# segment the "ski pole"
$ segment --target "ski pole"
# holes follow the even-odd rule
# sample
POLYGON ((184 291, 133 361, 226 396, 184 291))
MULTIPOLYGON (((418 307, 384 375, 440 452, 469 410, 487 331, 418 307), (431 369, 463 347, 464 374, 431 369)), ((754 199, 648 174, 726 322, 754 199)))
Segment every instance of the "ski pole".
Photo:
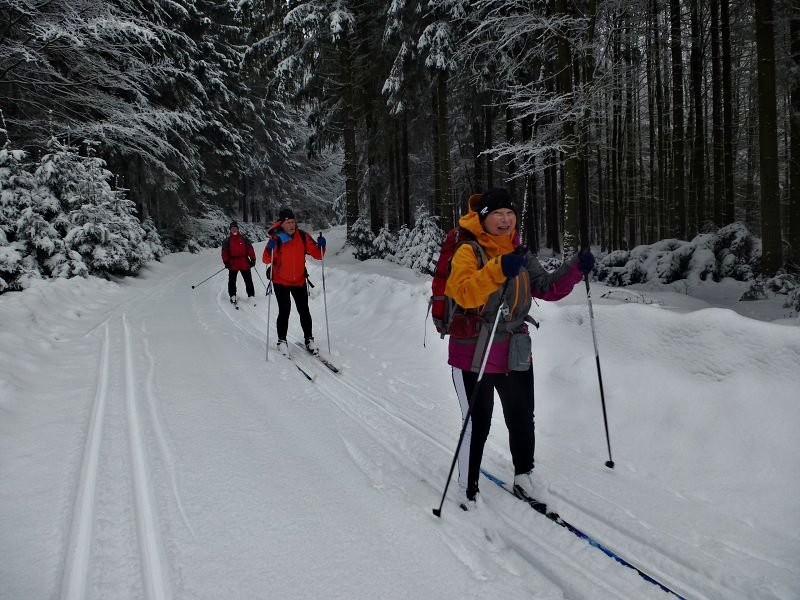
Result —
POLYGON ((223 268, 222 268, 213 274, 202 281, 196 284, 191 286, 192 290, 198 287, 222 271, 226 269, 227 268, 223 266, 223 268))
POLYGON ((268 297, 268 311, 266 327, 266 360, 269 361, 269 350, 270 330, 271 308, 271 302, 273 287, 272 276, 271 276, 274 258, 274 248, 271 252, 271 257, 269 269, 269 273, 266 277, 270 280, 269 286, 266 286, 266 294, 268 297))
POLYGON ((267 291, 267 293, 269 293, 267 289, 267 287, 256 268, 256 272, 259 279, 264 286, 267 291))
MULTIPOLYGON (((507 305, 504 299, 502 303, 498 309, 482 360, 477 379, 470 398, 467 414, 465 415, 459 438, 447 478, 439 507, 431 510, 436 517, 441 517, 442 508, 444 504, 446 495, 453 472, 458 459, 458 455, 471 417, 473 407, 477 397, 480 386, 485 370, 494 336, 499 322, 500 315, 507 305)), ((500 298, 504 297, 508 281, 507 280, 500 298)))
MULTIPOLYGON (((328 321, 327 302, 326 295, 325 274, 324 261, 325 249, 323 249, 321 262, 322 264, 322 275, 323 289, 324 307, 326 327, 326 331, 328 354, 332 353, 331 352, 330 343, 330 339, 328 321)), ((323 234, 320 232, 320 236, 323 234)))
POLYGON ((587 295, 587 300, 589 309, 591 329, 592 333, 595 353, 596 363, 603 415, 609 460, 605 462, 605 466, 612 469, 614 468, 614 462, 612 458, 608 425, 604 393, 597 340, 595 329, 593 310, 591 300, 591 296, 588 272, 584 277, 587 295))

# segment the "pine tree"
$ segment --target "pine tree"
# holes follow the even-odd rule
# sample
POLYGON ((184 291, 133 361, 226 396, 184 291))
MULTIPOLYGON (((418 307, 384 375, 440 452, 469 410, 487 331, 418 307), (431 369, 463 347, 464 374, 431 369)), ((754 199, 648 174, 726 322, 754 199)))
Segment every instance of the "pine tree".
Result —
POLYGON ((366 260, 375 256, 375 249, 373 243, 375 237, 371 230, 368 218, 361 217, 356 220, 351 229, 349 243, 353 248, 353 256, 358 260, 366 260))

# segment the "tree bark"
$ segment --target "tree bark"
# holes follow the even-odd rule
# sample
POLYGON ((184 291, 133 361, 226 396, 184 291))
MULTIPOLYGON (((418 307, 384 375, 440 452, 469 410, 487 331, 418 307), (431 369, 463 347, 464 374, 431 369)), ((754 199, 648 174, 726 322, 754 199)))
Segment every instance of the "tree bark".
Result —
POLYGON ((712 117, 712 202, 713 206, 712 221, 718 227, 724 225, 724 216, 723 195, 724 191, 723 144, 724 133, 722 119, 722 111, 720 43, 720 31, 719 4, 718 0, 710 0, 711 24, 710 28, 711 40, 711 49, 712 117))
POLYGON ((720 0, 720 18, 722 45, 722 87, 723 109, 723 136, 724 190, 723 199, 724 203, 723 222, 727 224, 735 221, 735 195, 734 168, 735 164, 734 147, 733 102, 732 65, 729 0, 720 0))
MULTIPOLYGON (((579 241, 578 218, 578 163, 575 144, 575 122, 570 118, 563 123, 563 139, 565 159, 564 166, 564 184, 562 206, 564 218, 564 229, 563 233, 564 245, 563 251, 568 254, 576 252, 579 241)), ((571 109, 573 88, 571 63, 572 57, 572 51, 567 31, 561 30, 559 33, 557 51, 558 61, 557 63, 559 94, 567 98, 566 103, 567 110, 571 109)), ((566 0, 556 0, 555 5, 556 16, 567 17, 566 0)))
POLYGON ((358 180, 358 161, 356 139, 354 76, 353 73, 352 58, 348 41, 345 37, 340 48, 340 54, 343 88, 342 94, 344 117, 344 127, 343 134, 346 201, 346 225, 347 239, 351 241, 352 228, 359 215, 358 180))
POLYGON ((800 11, 794 10, 790 18, 790 32, 791 66, 793 77, 790 92, 790 124, 791 140, 789 173, 790 181, 787 210, 788 222, 788 253, 786 259, 786 265, 793 273, 800 273, 800 11))
POLYGON ((437 74, 437 130, 439 141, 439 161, 440 173, 440 198, 442 226, 445 231, 449 231, 455 224, 455 218, 451 193, 451 176, 450 165, 449 126, 447 95, 447 71, 440 70, 437 74))
POLYGON ((759 117, 759 152, 762 234, 762 270, 764 275, 772 276, 782 267, 781 227, 778 183, 779 181, 778 160, 777 123, 773 9, 772 0, 755 0, 755 29, 758 63, 757 69, 759 117))
POLYGON ((700 24, 699 5, 699 0, 690 0, 691 22, 691 39, 690 64, 692 88, 694 123, 693 127, 692 162, 690 185, 690 204, 687 208, 689 220, 687 233, 689 238, 693 238, 701 227, 704 212, 703 208, 705 195, 704 151, 705 147, 704 114, 702 88, 703 76, 702 53, 701 49, 702 35, 700 24))
POLYGON ((672 140, 673 162, 673 204, 671 212, 673 216, 672 225, 672 235, 682 239, 686 238, 685 174, 684 167, 684 112, 683 89, 683 70, 680 13, 680 0, 670 0, 670 26, 672 65, 672 121, 673 131, 672 140))

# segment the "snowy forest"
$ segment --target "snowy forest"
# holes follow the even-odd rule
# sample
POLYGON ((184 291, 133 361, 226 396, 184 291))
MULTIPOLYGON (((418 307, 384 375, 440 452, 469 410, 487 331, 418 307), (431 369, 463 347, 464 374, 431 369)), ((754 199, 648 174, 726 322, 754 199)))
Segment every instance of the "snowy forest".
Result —
POLYGON ((130 273, 167 252, 220 244, 229 218, 237 218, 257 238, 282 205, 293 205, 314 228, 343 223, 356 258, 387 257, 426 273, 443 235, 465 209, 468 195, 494 187, 508 187, 521 206, 521 233, 525 244, 560 256, 588 243, 601 254, 597 275, 621 284, 639 281, 650 271, 640 265, 648 259, 672 264, 666 279, 681 277, 699 247, 702 277, 766 278, 780 289, 800 270, 800 15, 794 0, 645 0, 598 2, 594 0, 393 0, 384 2, 235 0, 0 0, 0 291, 24 288, 24 278, 130 273))

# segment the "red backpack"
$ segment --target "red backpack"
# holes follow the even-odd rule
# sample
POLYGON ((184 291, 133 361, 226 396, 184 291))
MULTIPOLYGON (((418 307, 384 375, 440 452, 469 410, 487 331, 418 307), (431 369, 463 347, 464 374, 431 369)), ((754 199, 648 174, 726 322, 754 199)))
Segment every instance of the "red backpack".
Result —
POLYGON ((441 246, 432 281, 432 294, 429 301, 429 311, 437 331, 442 339, 447 335, 452 335, 456 337, 472 337, 476 335, 482 321, 476 311, 465 311, 459 308, 453 299, 445 295, 445 289, 451 268, 451 260, 457 249, 462 243, 468 243, 473 247, 481 267, 486 261, 484 251, 477 242, 475 236, 468 230, 460 226, 456 226, 448 232, 441 246), (463 315, 469 318, 453 320, 456 314, 463 315))

